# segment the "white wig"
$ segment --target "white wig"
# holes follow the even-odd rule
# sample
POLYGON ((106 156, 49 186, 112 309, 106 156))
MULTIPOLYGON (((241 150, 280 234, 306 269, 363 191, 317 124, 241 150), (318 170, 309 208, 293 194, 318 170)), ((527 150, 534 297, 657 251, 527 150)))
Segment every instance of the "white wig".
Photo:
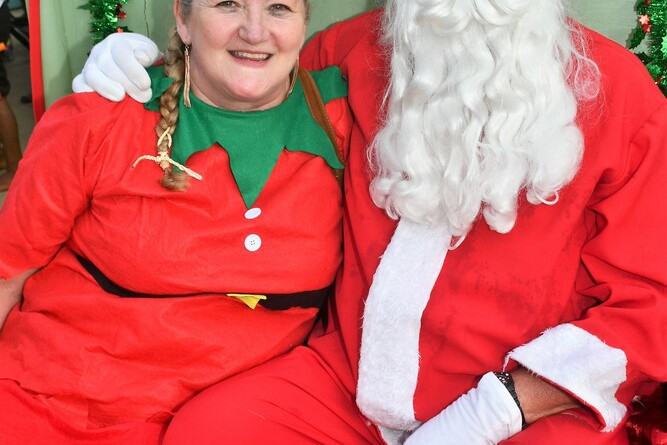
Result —
POLYGON ((527 199, 531 204, 548 203, 576 174, 583 154, 583 136, 575 122, 578 102, 594 98, 599 92, 599 73, 594 63, 585 56, 586 43, 576 24, 568 20, 562 0, 388 0, 385 14, 385 38, 392 52, 390 85, 385 102, 387 117, 371 148, 370 155, 375 175, 371 190, 375 203, 395 218, 407 218, 418 223, 444 224, 454 236, 465 236, 481 211, 490 227, 501 233, 508 233, 515 224, 519 194, 525 189, 527 199))

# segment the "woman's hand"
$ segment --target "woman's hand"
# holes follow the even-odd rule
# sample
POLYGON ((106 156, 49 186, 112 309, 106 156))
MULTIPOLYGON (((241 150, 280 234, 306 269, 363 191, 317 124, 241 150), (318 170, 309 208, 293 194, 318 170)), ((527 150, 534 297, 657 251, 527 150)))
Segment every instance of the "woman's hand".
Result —
POLYGON ((36 269, 32 269, 9 279, 0 279, 0 329, 1 329, 9 313, 16 303, 20 301, 22 294, 24 284, 28 277, 29 277, 38 270, 36 269))

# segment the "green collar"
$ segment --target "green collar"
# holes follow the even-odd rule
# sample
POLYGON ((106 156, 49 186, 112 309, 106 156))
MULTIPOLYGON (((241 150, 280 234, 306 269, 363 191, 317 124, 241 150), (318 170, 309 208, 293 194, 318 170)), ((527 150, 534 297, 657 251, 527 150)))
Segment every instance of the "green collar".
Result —
MULTIPOLYGON (((297 81, 293 91, 285 101, 276 107, 261 111, 239 112, 220 109, 205 103, 191 93, 191 108, 184 107, 182 96, 179 100, 179 119, 173 138, 171 158, 184 166, 190 156, 197 152, 208 149, 217 142, 229 155, 231 171, 246 205, 249 209, 263 189, 283 149, 308 153, 322 157, 334 170, 343 168, 326 133, 313 118, 306 102, 301 83, 297 81)), ((324 103, 347 95, 347 86, 338 67, 330 67, 325 70, 312 73, 324 103)), ((145 106, 148 110, 159 111, 159 97, 174 80, 165 76, 161 67, 151 67, 149 71, 152 83, 153 96, 145 106)))

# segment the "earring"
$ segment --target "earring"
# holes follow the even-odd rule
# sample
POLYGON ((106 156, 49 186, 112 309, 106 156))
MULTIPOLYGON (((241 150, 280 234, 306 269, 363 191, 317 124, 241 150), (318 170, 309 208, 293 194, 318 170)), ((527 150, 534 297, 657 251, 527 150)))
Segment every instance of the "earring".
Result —
POLYGON ((295 64, 293 69, 291 78, 287 93, 285 97, 286 98, 291 94, 293 90, 298 76, 299 64, 299 57, 297 57, 295 64))
POLYGON ((183 91, 184 99, 184 103, 187 108, 191 108, 191 104, 189 95, 190 91, 190 45, 186 44, 184 46, 184 66, 185 64, 184 71, 184 93, 183 91))

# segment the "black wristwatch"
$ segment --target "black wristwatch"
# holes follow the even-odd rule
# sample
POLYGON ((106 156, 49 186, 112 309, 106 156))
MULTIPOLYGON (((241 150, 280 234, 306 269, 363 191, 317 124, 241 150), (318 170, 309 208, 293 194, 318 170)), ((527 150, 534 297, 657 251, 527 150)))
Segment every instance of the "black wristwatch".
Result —
POLYGON ((505 387, 513 399, 519 409, 521 415, 522 423, 522 429, 524 429, 528 426, 525 419, 524 413, 520 404, 516 391, 514 383, 512 376, 509 372, 494 372, 494 374, 498 379, 505 387))

